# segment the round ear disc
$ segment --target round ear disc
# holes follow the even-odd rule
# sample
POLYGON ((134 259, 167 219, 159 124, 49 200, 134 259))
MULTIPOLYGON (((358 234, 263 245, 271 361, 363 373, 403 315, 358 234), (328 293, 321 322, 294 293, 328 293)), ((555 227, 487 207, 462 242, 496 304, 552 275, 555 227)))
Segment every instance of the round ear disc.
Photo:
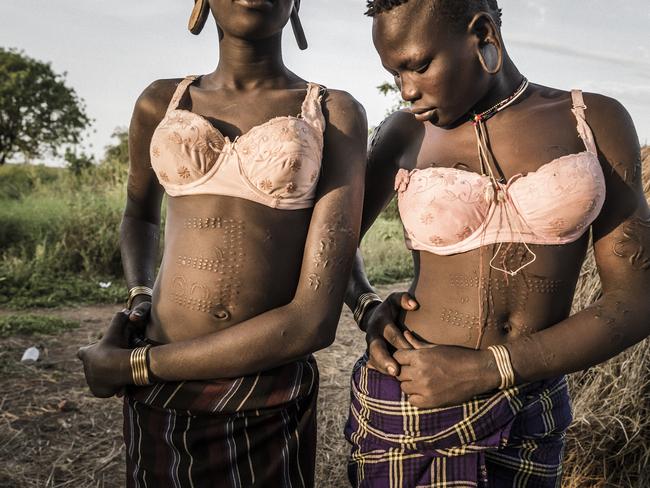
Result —
POLYGON ((207 20, 210 11, 209 4, 209 0, 195 0, 195 4, 193 9, 191 15, 188 26, 189 29, 192 34, 197 35, 201 32, 207 20))

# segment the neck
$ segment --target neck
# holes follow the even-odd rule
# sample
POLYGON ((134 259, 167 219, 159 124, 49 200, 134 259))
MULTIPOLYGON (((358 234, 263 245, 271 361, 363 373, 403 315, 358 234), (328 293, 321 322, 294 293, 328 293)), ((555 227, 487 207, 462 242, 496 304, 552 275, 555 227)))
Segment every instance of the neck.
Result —
POLYGON ((219 60, 217 68, 212 74, 205 77, 208 83, 237 90, 255 89, 262 87, 276 86, 280 80, 286 79, 290 72, 283 63, 281 45, 282 33, 280 32, 270 38, 255 40, 250 40, 234 37, 224 33, 219 44, 219 60))
POLYGON ((509 57, 505 55, 503 66, 499 73, 494 76, 488 91, 472 109, 473 113, 479 113, 484 112, 503 100, 511 96, 520 85, 523 79, 523 77, 509 57))

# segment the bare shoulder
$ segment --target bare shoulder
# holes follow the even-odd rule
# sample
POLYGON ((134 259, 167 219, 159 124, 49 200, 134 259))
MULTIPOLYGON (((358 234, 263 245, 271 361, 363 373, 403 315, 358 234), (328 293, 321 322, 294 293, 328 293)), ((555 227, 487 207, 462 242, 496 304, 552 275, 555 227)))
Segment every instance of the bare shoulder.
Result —
POLYGON ((412 113, 404 110, 400 110, 393 113, 381 122, 373 131, 370 142, 369 153, 369 158, 371 162, 375 160, 387 160, 395 162, 402 156, 415 141, 421 141, 421 133, 424 129, 424 125, 420 122, 416 120, 412 113))
POLYGON ((134 184, 134 180, 143 175, 150 177, 150 164, 149 147, 154 131, 165 115, 167 107, 180 80, 180 79, 156 80, 145 88, 136 101, 129 128, 129 142, 131 177, 131 188, 134 184))
POLYGON ((361 130, 367 130, 367 126, 366 113, 364 108, 352 95, 347 92, 342 90, 328 89, 323 101, 324 115, 329 126, 330 124, 345 132, 357 132, 361 130))
POLYGON ((386 144, 393 145, 397 144, 403 146, 407 145, 411 140, 423 127, 423 123, 418 121, 410 111, 404 110, 400 110, 391 114, 379 124, 374 131, 377 135, 381 134, 382 139, 386 140, 386 144))
POLYGON ((584 100, 587 107, 585 112, 586 118, 594 134, 599 150, 606 155, 609 151, 619 151, 627 147, 629 151, 639 153, 639 142, 632 119, 625 107, 616 99, 604 95, 593 93, 584 93, 584 100))
POLYGON ((642 184, 642 162, 638 137, 631 117, 623 105, 618 101, 610 97, 593 93, 584 93, 584 101, 587 108, 585 112, 586 119, 593 133, 601 162, 604 168, 608 196, 600 218, 604 222, 620 222, 637 211, 642 215, 648 215, 648 210, 642 184))
POLYGON ((179 83, 183 79, 179 78, 173 79, 161 79, 153 82, 145 88, 138 98, 135 105, 133 115, 134 121, 145 124, 153 124, 157 125, 163 117, 174 93, 179 83))
POLYGON ((598 94, 590 93, 584 93, 584 100, 587 107, 585 113, 587 121, 592 130, 602 164, 609 167, 611 173, 617 175, 626 184, 636 186, 640 183, 641 163, 639 140, 631 117, 623 105, 613 98, 598 94))

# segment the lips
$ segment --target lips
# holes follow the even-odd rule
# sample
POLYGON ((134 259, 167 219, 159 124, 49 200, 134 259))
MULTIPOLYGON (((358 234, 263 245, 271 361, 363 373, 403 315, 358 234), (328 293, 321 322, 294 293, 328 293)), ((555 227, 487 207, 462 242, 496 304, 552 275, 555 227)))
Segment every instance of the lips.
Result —
POLYGON ((273 0, 232 0, 236 3, 246 8, 257 10, 270 10, 273 6, 273 0))
POLYGON ((412 108, 411 111, 416 119, 417 120, 422 122, 430 120, 435 114, 437 108, 428 108, 418 109, 412 108))

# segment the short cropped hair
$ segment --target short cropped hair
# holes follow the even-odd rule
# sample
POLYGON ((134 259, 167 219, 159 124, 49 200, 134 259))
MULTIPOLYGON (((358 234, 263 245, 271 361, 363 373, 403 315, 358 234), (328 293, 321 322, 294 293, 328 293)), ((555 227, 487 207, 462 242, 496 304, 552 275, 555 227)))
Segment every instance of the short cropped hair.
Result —
MULTIPOLYGON (((499 8, 497 0, 432 0, 433 9, 441 16, 453 22, 459 27, 464 27, 477 12, 487 12, 492 16, 497 26, 501 27, 501 9, 499 8)), ((406 3, 410 0, 367 0, 367 8, 366 15, 373 17, 383 12, 389 11, 395 7, 406 3)))

